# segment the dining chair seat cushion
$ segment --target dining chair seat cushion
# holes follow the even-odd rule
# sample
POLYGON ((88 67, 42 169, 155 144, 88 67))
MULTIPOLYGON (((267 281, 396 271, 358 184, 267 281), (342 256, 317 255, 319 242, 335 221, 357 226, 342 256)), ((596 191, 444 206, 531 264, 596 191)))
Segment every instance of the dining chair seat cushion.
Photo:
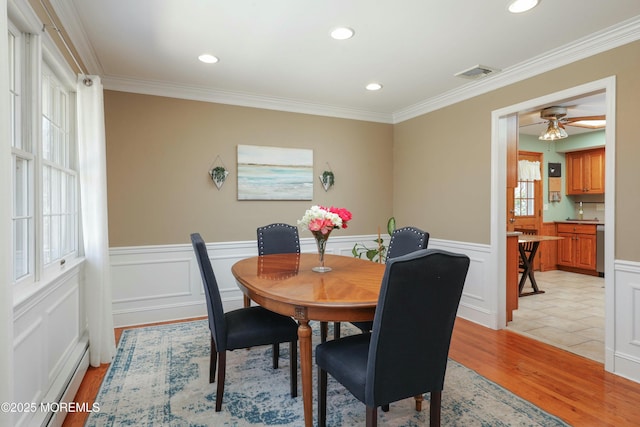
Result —
POLYGON ((225 313, 225 317, 227 329, 227 350, 231 350, 269 344, 276 342, 290 342, 297 341, 297 337, 298 325, 292 318, 275 313, 260 306, 256 306, 248 308, 243 308, 225 313))
POLYGON ((371 333, 363 333, 344 337, 339 340, 328 341, 316 347, 316 363, 318 367, 328 372, 340 383, 344 385, 359 401, 365 402, 365 387, 367 372, 367 361, 370 344, 371 333))

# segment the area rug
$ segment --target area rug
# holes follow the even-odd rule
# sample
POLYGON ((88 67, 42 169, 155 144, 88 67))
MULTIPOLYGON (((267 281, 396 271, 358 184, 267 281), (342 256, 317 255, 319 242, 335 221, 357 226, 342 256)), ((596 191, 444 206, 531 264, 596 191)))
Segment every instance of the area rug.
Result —
MULTIPOLYGON (((206 320, 124 330, 115 358, 107 372, 96 399, 101 410, 90 414, 85 426, 303 426, 303 407, 299 380, 299 397, 291 398, 289 392, 289 360, 288 345, 281 345, 280 369, 274 370, 271 365, 271 347, 267 346, 229 352, 227 358, 227 374, 222 412, 215 413, 215 384, 208 384, 210 336, 206 320)), ((442 394, 442 426, 567 426, 562 421, 458 363, 450 360, 447 368, 445 388, 442 394)), ((365 407, 329 376, 327 426, 356 426, 365 424, 365 407)), ((429 423, 428 393, 422 411, 416 413, 413 398, 391 404, 390 412, 378 411, 380 426, 425 426, 429 423)), ((349 324, 343 324, 342 335, 360 333, 349 324)), ((314 342, 318 342, 317 325, 314 325, 314 342)), ((314 399, 318 393, 314 384, 314 399)))

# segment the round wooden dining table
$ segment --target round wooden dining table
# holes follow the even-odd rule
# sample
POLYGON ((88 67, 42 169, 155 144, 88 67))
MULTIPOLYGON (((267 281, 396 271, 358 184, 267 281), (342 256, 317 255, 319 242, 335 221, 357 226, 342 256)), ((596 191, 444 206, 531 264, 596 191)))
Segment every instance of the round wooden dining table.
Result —
POLYGON ((239 261, 232 266, 232 272, 242 292, 256 303, 272 311, 295 318, 299 324, 298 331, 305 426, 312 427, 313 417, 312 364, 312 332, 309 322, 313 320, 323 322, 369 321, 373 319, 383 276, 385 269, 385 265, 357 258, 337 255, 325 255, 325 265, 332 268, 330 272, 321 273, 312 271, 313 267, 319 265, 319 254, 279 254, 253 257, 239 261))

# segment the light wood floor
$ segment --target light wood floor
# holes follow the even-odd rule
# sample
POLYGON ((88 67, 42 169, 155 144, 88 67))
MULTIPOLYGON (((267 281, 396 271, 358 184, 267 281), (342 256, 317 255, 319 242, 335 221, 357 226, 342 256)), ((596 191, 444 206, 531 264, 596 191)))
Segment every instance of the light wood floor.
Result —
MULTIPOLYGON (((640 425, 640 412, 637 405, 640 400, 640 384, 633 382, 612 374, 605 372, 602 364, 531 339, 523 335, 505 330, 495 331, 459 318, 456 323, 450 350, 450 357, 550 413, 559 417, 572 426, 585 427, 619 427, 640 425)), ((90 368, 82 383, 75 400, 80 403, 93 403, 108 366, 104 365, 98 368, 90 368)), ((84 425, 87 414, 71 412, 65 420, 63 427, 79 427, 84 425)), ((116 329, 116 340, 121 334, 123 329, 116 329)), ((443 393, 443 401, 446 397, 446 389, 443 393)))

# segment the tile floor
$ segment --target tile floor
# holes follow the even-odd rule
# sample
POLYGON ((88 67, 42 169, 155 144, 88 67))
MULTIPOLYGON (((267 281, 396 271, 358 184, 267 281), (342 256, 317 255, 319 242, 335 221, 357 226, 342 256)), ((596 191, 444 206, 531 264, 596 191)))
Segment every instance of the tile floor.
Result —
MULTIPOLYGON (((599 362, 604 363, 604 278, 553 270, 545 272, 535 272, 537 286, 546 293, 519 297, 519 309, 513 312, 513 321, 508 324, 508 329, 537 339, 599 362)), ((524 292, 532 291, 528 280, 524 292)))

